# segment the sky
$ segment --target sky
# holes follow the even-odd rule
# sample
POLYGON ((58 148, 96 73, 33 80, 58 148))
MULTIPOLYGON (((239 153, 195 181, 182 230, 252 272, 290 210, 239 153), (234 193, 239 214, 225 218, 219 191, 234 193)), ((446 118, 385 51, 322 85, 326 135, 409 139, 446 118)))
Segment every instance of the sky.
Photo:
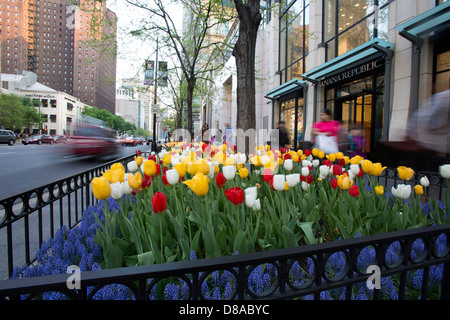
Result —
MULTIPOLYGON (((148 13, 144 10, 130 5, 124 0, 108 0, 107 4, 108 8, 114 12, 118 19, 118 33, 117 37, 118 43, 117 68, 117 86, 120 86, 122 83, 121 79, 135 77, 137 74, 143 81, 144 77, 142 66, 144 63, 145 59, 155 60, 155 56, 156 45, 153 43, 145 43, 133 36, 129 35, 129 32, 132 28, 141 25, 138 21, 148 19, 148 13)), ((180 22, 179 27, 181 27, 182 15, 182 10, 176 7, 168 12, 173 20, 180 22)), ((151 0, 145 0, 149 5, 154 2, 151 0)), ((163 54, 160 52, 159 58, 163 54)))

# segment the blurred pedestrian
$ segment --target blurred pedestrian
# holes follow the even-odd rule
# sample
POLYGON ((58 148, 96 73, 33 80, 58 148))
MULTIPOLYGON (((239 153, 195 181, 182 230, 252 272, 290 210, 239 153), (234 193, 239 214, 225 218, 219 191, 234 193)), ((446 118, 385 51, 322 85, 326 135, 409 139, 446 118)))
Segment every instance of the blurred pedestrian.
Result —
POLYGON ((279 121, 278 124, 277 128, 279 133, 279 146, 285 148, 289 148, 290 142, 289 135, 285 127, 285 121, 279 121))
POLYGON ((204 143, 208 144, 210 143, 210 139, 209 125, 206 123, 205 123, 202 128, 201 135, 201 141, 204 143))
POLYGON ((331 119, 331 112, 327 109, 323 109, 320 114, 320 121, 313 124, 311 132, 313 136, 313 141, 317 147, 321 150, 326 154, 335 153, 339 151, 338 142, 338 136, 341 130, 340 122, 331 119))

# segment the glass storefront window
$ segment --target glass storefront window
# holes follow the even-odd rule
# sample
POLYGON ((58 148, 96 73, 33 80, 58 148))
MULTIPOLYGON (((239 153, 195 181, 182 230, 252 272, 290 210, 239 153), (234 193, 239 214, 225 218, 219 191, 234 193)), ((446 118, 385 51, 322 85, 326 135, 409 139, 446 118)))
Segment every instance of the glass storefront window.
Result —
POLYGON ((438 93, 447 90, 449 90, 450 86, 450 51, 444 51, 436 55, 435 75, 435 86, 434 93, 438 93))
POLYGON ((297 120, 295 114, 295 98, 285 101, 281 102, 280 108, 279 121, 285 121, 285 127, 289 134, 290 143, 293 148, 295 144, 293 143, 302 141, 303 137, 303 108, 304 98, 297 98, 298 111, 297 112, 297 120), (297 121, 297 132, 295 132, 295 121, 297 121))
POLYGON ((323 0, 324 6, 323 31, 323 41, 327 46, 327 51, 326 60, 328 61, 366 42, 375 37, 379 37, 383 39, 387 39, 388 23, 388 8, 389 0, 323 0))
POLYGON ((282 74, 281 84, 295 78, 299 78, 301 74, 305 72, 305 57, 308 53, 309 27, 309 0, 294 0, 289 1, 280 18, 280 32, 279 67, 282 74))

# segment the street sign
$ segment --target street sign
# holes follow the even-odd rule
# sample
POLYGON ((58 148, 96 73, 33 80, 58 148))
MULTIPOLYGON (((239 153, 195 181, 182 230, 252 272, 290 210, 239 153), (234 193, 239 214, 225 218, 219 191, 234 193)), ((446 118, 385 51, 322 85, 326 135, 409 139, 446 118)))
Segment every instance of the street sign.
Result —
POLYGON ((159 104, 152 104, 151 109, 152 113, 158 113, 159 111, 159 104))

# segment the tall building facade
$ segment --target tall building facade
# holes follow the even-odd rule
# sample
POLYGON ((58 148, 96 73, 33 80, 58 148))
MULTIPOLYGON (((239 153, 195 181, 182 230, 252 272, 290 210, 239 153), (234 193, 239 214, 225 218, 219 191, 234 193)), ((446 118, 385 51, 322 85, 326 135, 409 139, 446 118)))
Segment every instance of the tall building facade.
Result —
POLYGON ((2 0, 0 4, 1 54, 2 73, 20 73, 24 70, 37 73, 39 82, 54 89, 74 96, 84 103, 115 112, 116 40, 116 15, 108 9, 104 3, 95 7, 93 1, 39 0, 2 0), (93 21, 102 21, 101 25, 95 27, 95 33, 91 32, 91 25, 93 21), (107 51, 101 42, 107 42, 107 51))
MULTIPOLYGON (((314 137, 311 133, 312 125, 319 120, 321 111, 327 108, 331 113, 331 118, 340 122, 344 136, 352 138, 352 133, 357 132, 364 137, 363 152, 370 158, 388 163, 396 158, 395 154, 409 138, 417 120, 414 116, 417 112, 425 112, 431 97, 450 89, 450 49, 449 45, 450 16, 450 0, 280 0, 266 2, 272 9, 267 12, 258 34, 257 49, 256 129, 274 129, 279 121, 285 121, 293 149, 314 146, 314 137)), ((213 105, 212 122, 218 122, 220 128, 224 130, 224 117, 234 129, 237 110, 235 101, 236 81, 234 59, 232 55, 222 73, 215 79, 218 95, 213 105)), ((450 153, 449 138, 442 136, 434 145, 436 162, 446 159, 450 153)), ((449 118, 446 111, 435 119, 449 118)))

